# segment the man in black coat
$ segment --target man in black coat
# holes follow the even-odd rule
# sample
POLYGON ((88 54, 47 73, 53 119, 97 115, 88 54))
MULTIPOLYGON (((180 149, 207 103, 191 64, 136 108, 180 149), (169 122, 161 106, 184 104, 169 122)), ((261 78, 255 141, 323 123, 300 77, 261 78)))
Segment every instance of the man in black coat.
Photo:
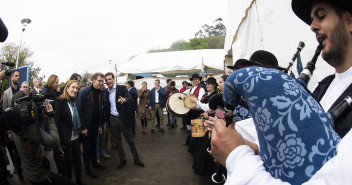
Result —
POLYGON ((102 134, 102 127, 105 121, 103 106, 103 94, 102 89, 104 88, 103 84, 104 80, 104 75, 101 73, 94 73, 92 79, 92 85, 85 88, 79 92, 77 108, 80 116, 81 123, 83 150, 83 160, 87 175, 93 178, 98 178, 98 175, 91 171, 90 162, 92 162, 93 168, 100 169, 105 169, 105 167, 98 163, 96 154, 97 142, 98 134, 102 134))
POLYGON ((137 90, 134 86, 134 82, 130 80, 131 81, 127 81, 125 85, 126 85, 127 88, 129 93, 131 96, 133 100, 131 104, 130 105, 130 106, 132 110, 133 115, 132 118, 132 134, 135 135, 135 122, 136 122, 135 118, 135 114, 137 110, 138 106, 137 104, 138 94, 137 90))
POLYGON ((128 143, 136 165, 143 167, 145 166, 140 160, 135 144, 131 130, 132 125, 131 122, 132 118, 134 115, 131 109, 128 104, 134 102, 126 87, 122 85, 115 84, 114 74, 110 72, 105 74, 105 81, 108 88, 104 89, 104 108, 107 120, 109 121, 112 135, 116 142, 117 147, 117 151, 120 158, 120 162, 117 168, 120 169, 127 164, 125 153, 123 149, 121 138, 121 132, 125 138, 128 143))

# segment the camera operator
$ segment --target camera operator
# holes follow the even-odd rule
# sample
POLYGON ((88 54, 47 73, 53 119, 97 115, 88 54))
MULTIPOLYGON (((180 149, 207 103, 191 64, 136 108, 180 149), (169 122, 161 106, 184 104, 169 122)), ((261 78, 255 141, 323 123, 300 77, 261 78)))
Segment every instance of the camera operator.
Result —
MULTIPOLYGON (((12 101, 13 95, 19 92, 20 91, 19 84, 19 74, 18 70, 14 69, 15 70, 11 70, 11 74, 10 76, 11 82, 11 86, 6 90, 5 90, 3 98, 3 104, 2 106, 3 110, 4 110, 12 106, 12 101)), ((7 140, 5 144, 9 152, 12 161, 18 173, 19 178, 23 181, 23 176, 21 168, 21 161, 16 147, 13 141, 12 135, 12 131, 10 130, 6 130, 7 136, 7 140)))
MULTIPOLYGON (((25 178, 29 181, 34 185, 61 184, 70 185, 70 184, 74 185, 74 183, 68 179, 64 177, 54 173, 50 172, 50 164, 49 160, 45 157, 42 151, 42 144, 54 148, 58 148, 59 144, 59 137, 57 129, 53 117, 50 116, 53 110, 52 106, 46 99, 44 103, 46 112, 45 114, 43 109, 41 113, 37 108, 39 115, 34 115, 34 117, 46 118, 48 121, 48 132, 46 132, 40 128, 39 120, 33 121, 33 119, 21 118, 21 122, 22 132, 23 133, 14 131, 13 135, 13 139, 18 149, 22 162, 22 166, 24 173, 25 178), (28 120, 32 120, 29 123, 28 120)), ((14 100, 23 97, 23 93, 17 93, 13 98, 14 100)))
MULTIPOLYGON (((2 114, 2 110, 0 110, 0 148, 0 184, 2 184, 6 185, 10 184, 7 179, 8 172, 6 167, 7 165, 5 159, 5 154, 2 149, 2 147, 5 143, 6 137, 4 124, 3 124, 4 122, 2 114)), ((6 78, 5 74, 5 70, 1 70, 3 71, 0 71, 0 85, 5 78, 6 78)), ((0 95, 1 97, 1 93, 0 95)))

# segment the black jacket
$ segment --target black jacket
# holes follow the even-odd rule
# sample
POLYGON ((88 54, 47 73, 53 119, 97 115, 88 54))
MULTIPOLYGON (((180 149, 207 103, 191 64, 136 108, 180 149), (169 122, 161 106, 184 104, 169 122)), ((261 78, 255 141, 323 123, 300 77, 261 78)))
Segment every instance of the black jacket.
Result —
MULTIPOLYGON (((92 91, 93 85, 92 85, 82 89, 79 93, 78 98, 77 109, 79 113, 81 124, 81 130, 88 129, 92 126, 91 121, 93 117, 93 106, 92 91)), ((103 107, 104 102, 103 97, 103 91, 98 92, 100 96, 99 111, 99 126, 103 126, 104 122, 105 124, 105 119, 103 107)))
MULTIPOLYGON (((352 126, 352 112, 350 109, 343 117, 337 120, 335 120, 335 130, 339 135, 342 139, 344 137, 351 128, 352 126)), ((330 75, 322 80, 318 85, 316 89, 314 90, 313 95, 316 99, 319 103, 320 102, 326 91, 335 77, 335 75, 330 75)), ((350 85, 334 103, 329 110, 329 111, 336 107, 336 106, 346 98, 346 96, 352 93, 352 85, 350 85)))
POLYGON ((128 91, 131 96, 133 100, 131 104, 130 104, 133 111, 137 111, 138 105, 137 106, 138 93, 135 87, 133 87, 129 90, 128 91))
MULTIPOLYGON (((116 104, 116 108, 118 112, 119 116, 123 123, 126 128, 131 128, 132 119, 133 115, 133 111, 130 106, 129 103, 130 105, 133 101, 133 100, 126 87, 127 86, 121 85, 116 85, 115 98, 116 104), (117 102, 120 96, 126 99, 126 100, 127 101, 122 104, 117 102)), ((109 99, 109 93, 108 89, 104 89, 104 108, 107 121, 108 119, 109 121, 111 111, 111 107, 109 99)))
POLYGON ((55 106, 55 114, 54 119, 58 130, 60 141, 60 145, 63 146, 68 146, 69 143, 71 139, 73 126, 72 115, 71 111, 68 104, 68 101, 64 99, 60 98, 59 97, 56 101, 55 106))

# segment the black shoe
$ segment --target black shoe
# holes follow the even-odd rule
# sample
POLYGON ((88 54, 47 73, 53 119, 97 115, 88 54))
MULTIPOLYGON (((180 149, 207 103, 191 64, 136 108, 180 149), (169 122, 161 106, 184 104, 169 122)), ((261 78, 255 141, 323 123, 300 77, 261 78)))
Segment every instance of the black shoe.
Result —
POLYGON ((99 176, 90 170, 85 172, 87 173, 86 174, 90 177, 96 179, 100 178, 99 177, 99 176))
POLYGON ((93 165, 93 168, 102 170, 106 169, 106 167, 98 163, 95 165, 93 165))
POLYGON ((156 127, 160 127, 159 123, 158 125, 154 126, 156 127))
POLYGON ((151 129, 151 133, 155 133, 155 129, 151 129))
POLYGON ((179 129, 184 130, 187 128, 184 126, 179 129))
POLYGON ((134 159, 134 164, 138 165, 140 167, 145 167, 144 163, 141 162, 140 159, 136 159, 135 161, 134 159))
POLYGON ((167 122, 166 126, 170 126, 172 124, 168 123, 167 122))
POLYGON ((161 129, 161 133, 164 133, 166 131, 163 129, 161 129))
POLYGON ((118 166, 117 165, 117 169, 121 169, 122 168, 126 165, 127 161, 125 160, 120 160, 120 162, 118 166))

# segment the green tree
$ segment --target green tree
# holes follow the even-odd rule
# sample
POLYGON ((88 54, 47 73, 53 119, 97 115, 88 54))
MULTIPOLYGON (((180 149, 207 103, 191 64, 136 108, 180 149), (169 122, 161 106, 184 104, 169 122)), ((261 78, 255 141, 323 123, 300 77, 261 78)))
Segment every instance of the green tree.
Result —
POLYGON ((172 51, 176 51, 187 50, 189 47, 189 43, 183 40, 178 40, 180 41, 172 42, 174 43, 170 46, 169 50, 172 51))
POLYGON ((90 72, 86 71, 85 72, 81 74, 81 78, 82 76, 81 81, 80 83, 84 83, 91 82, 91 79, 93 75, 93 73, 88 73, 90 72))
POLYGON ((225 37, 221 35, 217 35, 219 36, 207 37, 205 37, 206 40, 208 44, 210 50, 211 49, 223 49, 224 47, 225 37))
POLYGON ((66 83, 65 82, 61 82, 59 85, 60 90, 63 86, 65 86, 66 83))
POLYGON ((200 30, 195 34, 195 37, 199 37, 198 38, 202 37, 206 37, 221 36, 225 37, 226 33, 226 29, 222 22, 223 21, 220 17, 213 22, 213 24, 215 24, 210 26, 206 24, 202 26, 200 30))
POLYGON ((204 49, 208 49, 209 47, 209 46, 206 39, 204 38, 192 38, 194 39, 190 39, 189 46, 187 49, 189 50, 204 49))
MULTIPOLYGON (((29 80, 29 85, 32 85, 32 79, 38 77, 38 76, 42 68, 38 67, 34 67, 34 62, 30 60, 34 53, 30 48, 24 46, 23 45, 19 54, 18 63, 18 67, 24 66, 25 65, 29 65, 29 72, 28 76, 29 80)), ((11 62, 16 63, 18 48, 20 47, 13 42, 9 42, 9 43, 4 44, 0 52, 0 61, 3 62, 11 62)), ((6 89, 8 86, 8 81, 6 80, 2 85, 2 90, 6 89)), ((14 66, 9 68, 12 69, 16 67, 14 66)))

